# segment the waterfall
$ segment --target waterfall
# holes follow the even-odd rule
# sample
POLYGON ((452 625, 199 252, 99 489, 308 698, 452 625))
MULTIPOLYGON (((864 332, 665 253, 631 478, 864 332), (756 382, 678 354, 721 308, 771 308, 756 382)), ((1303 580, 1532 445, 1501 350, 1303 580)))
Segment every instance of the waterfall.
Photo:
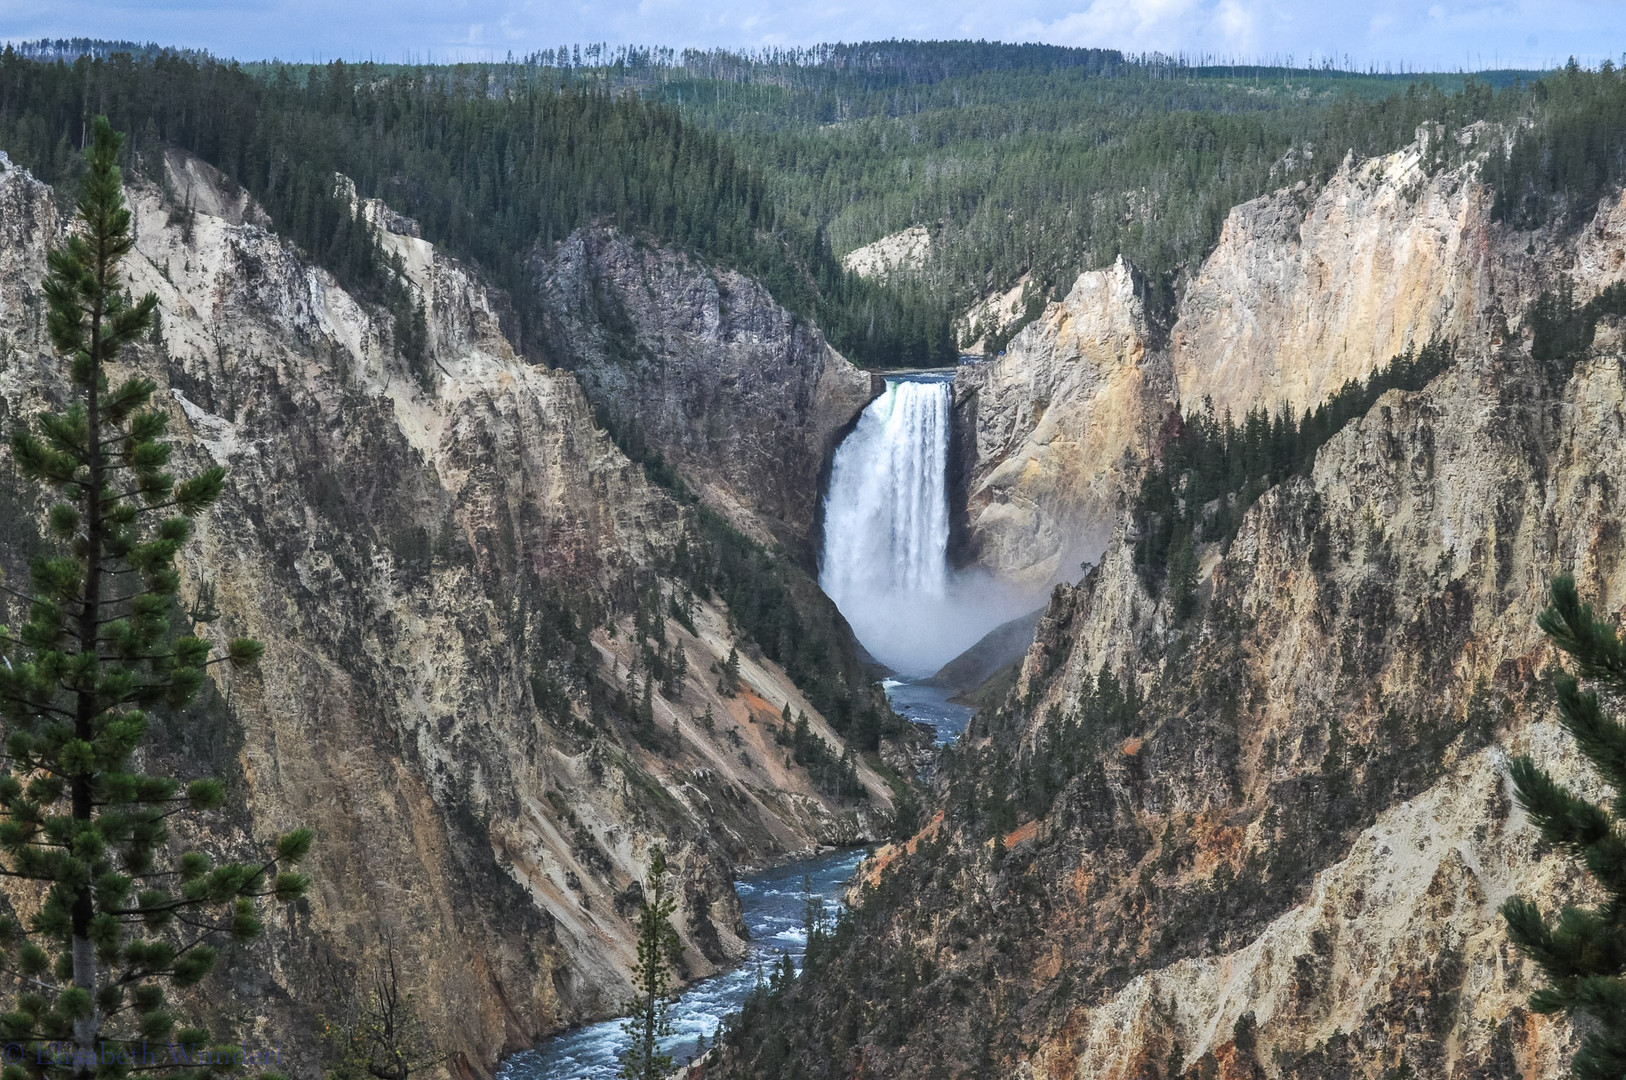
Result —
POLYGON ((877 659, 906 674, 929 674, 955 654, 943 639, 941 621, 948 613, 950 581, 946 560, 949 520, 945 477, 949 446, 950 384, 941 378, 889 380, 885 392, 870 404, 834 456, 825 509, 825 542, 819 582, 847 618, 859 639, 877 659))

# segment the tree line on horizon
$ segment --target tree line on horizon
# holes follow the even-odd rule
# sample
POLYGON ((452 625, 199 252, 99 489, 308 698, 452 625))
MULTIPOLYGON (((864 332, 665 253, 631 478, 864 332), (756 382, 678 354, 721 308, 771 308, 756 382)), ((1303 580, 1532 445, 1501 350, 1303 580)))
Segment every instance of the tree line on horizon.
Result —
POLYGON ((926 289, 867 281, 842 269, 821 229, 770 199, 762 169, 725 136, 686 122, 676 109, 586 85, 563 87, 539 80, 498 97, 452 70, 414 69, 387 74, 366 65, 335 63, 310 71, 259 69, 166 53, 38 63, 9 50, 0 54, 0 140, 14 161, 52 184, 73 179, 88 109, 109 114, 115 126, 131 133, 125 163, 162 182, 162 150, 173 145, 197 155, 253 194, 280 230, 365 298, 382 298, 391 276, 335 185, 335 172, 352 178, 361 197, 378 197, 419 223, 426 237, 480 267, 515 300, 517 345, 537 354, 540 318, 529 303, 536 258, 579 227, 603 223, 665 242, 755 277, 792 313, 817 324, 836 347, 857 362, 875 366, 945 363, 955 358, 947 308, 926 289))
POLYGON ((788 54, 592 52, 561 67, 522 63, 438 66, 233 64, 165 50, 109 55, 85 42, 73 63, 0 53, 0 139, 14 160, 54 183, 71 175, 88 111, 103 110, 131 134, 130 163, 153 162, 162 144, 194 152, 252 191, 285 233, 364 296, 383 300, 390 276, 331 188, 334 171, 421 223, 426 237, 482 267, 516 299, 519 344, 535 349, 540 323, 526 305, 532 257, 585 223, 610 223, 758 277, 791 312, 815 322, 844 354, 868 367, 952 363, 952 317, 1025 276, 1028 317, 1064 293, 1077 273, 1124 256, 1144 271, 1153 318, 1168 318, 1183 280, 1212 249, 1231 207, 1276 187, 1325 181, 1352 153, 1357 160, 1405 146, 1423 124, 1436 125, 1424 169, 1437 171, 1483 151, 1474 124, 1520 124, 1508 154, 1488 154, 1498 216, 1520 227, 1582 216, 1623 174, 1623 80, 1608 63, 1594 73, 1571 66, 1528 83, 1512 72, 1489 77, 1425 76, 1397 91, 1395 78, 1338 71, 1184 67, 1110 52, 976 42, 881 42, 788 54), (916 223, 933 231, 933 253, 922 272, 871 282, 841 270, 838 254, 916 223))

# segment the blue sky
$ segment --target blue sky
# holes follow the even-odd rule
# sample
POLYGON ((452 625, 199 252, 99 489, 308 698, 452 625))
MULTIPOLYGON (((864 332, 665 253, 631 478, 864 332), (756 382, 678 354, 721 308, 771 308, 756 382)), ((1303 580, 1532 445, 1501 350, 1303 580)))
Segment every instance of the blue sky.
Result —
POLYGON ((1293 3, 1282 0, 0 0, 0 38, 12 40, 81 35, 191 46, 245 59, 480 59, 587 41, 737 48, 900 37, 992 39, 1266 58, 1350 58, 1353 62, 1435 69, 1549 66, 1573 54, 1593 64, 1607 57, 1619 64, 1626 47, 1626 0, 1466 0, 1293 3))

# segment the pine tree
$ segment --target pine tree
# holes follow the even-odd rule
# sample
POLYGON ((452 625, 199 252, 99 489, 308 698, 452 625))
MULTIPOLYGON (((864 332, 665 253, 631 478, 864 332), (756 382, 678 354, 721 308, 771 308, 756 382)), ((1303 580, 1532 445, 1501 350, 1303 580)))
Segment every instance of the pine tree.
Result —
POLYGON ((643 690, 637 709, 637 721, 641 726, 648 727, 654 725, 653 689, 655 677, 652 671, 645 679, 643 690))
POLYGON ((717 687, 718 692, 729 697, 737 696, 739 690, 740 666, 738 651, 736 647, 731 647, 731 651, 721 667, 717 687))
POLYGON ((670 667, 670 682, 671 690, 666 696, 675 701, 682 699, 683 686, 688 670, 688 663, 685 649, 679 641, 672 656, 670 667))
POLYGON ((822 896, 813 890, 810 874, 804 874, 802 888, 803 914, 803 927, 808 939, 804 955, 804 966, 813 964, 826 932, 826 915, 822 896))
POLYGON ((667 878, 668 869, 664 850, 658 846, 653 851, 645 888, 646 896, 638 918, 639 935, 634 980, 635 996, 626 1003, 628 1018, 622 1025, 629 1045, 622 1051, 620 1077, 624 1080, 664 1080, 674 1069, 673 1058, 662 1050, 659 1041, 673 1034, 670 1012, 671 969, 680 961, 683 949, 670 920, 676 909, 676 900, 667 878))
POLYGON ((209 1045, 206 1031, 179 1029, 166 1006, 166 988, 195 986, 214 966, 217 940, 248 941, 261 931, 257 899, 293 900, 303 894, 307 879, 284 869, 309 849, 309 831, 287 833, 264 860, 216 865, 201 851, 175 855, 169 845, 168 818, 220 807, 226 791, 218 780, 179 781, 132 770, 129 759, 148 741, 150 709, 183 706, 195 695, 210 664, 253 665, 262 651, 258 642, 237 638, 215 659, 206 640, 169 633, 180 581, 173 562, 196 517, 219 497, 225 472, 217 467, 178 482, 169 472, 164 413, 147 406, 156 384, 136 375, 111 388, 106 368, 153 323, 156 298, 127 301, 117 265, 133 246, 117 162, 121 139, 100 117, 86 155, 88 170, 72 236, 49 256, 45 292, 51 341, 68 362, 72 403, 12 435, 11 447, 18 469, 57 493, 47 523, 62 552, 33 562, 26 622, 16 631, 0 630, 0 709, 5 727, 5 765, 0 777, 0 874, 38 887, 39 906, 28 916, 0 919, 0 963, 22 988, 0 1020, 0 1040, 35 1048, 4 1067, 4 1078, 120 1076, 132 1067, 124 1055, 156 1042, 186 1046, 182 1061, 209 1045))
POLYGON ((1191 535, 1187 532, 1175 546, 1168 564, 1168 584, 1171 607, 1175 621, 1182 622, 1192 614, 1196 605, 1198 577, 1198 564, 1191 535))
MULTIPOLYGON (((1533 902, 1513 896, 1501 907, 1511 940, 1542 970, 1548 984, 1531 995, 1530 1007, 1538 1013, 1589 1017, 1597 1023, 1586 1032, 1572 1065, 1577 1080, 1617 1080, 1626 1074, 1626 840, 1621 823, 1626 817, 1626 725, 1603 714, 1596 691, 1581 692, 1575 677, 1560 674, 1555 681, 1561 723, 1616 794, 1608 807, 1596 805, 1571 793, 1526 757, 1514 758, 1509 767, 1518 799, 1547 842, 1583 863, 1608 898, 1599 907, 1565 907, 1549 925, 1533 902)), ((1626 692, 1626 650, 1613 627, 1579 601, 1574 580, 1566 575, 1552 582, 1552 604, 1538 617, 1538 624, 1557 647, 1574 658, 1579 676, 1595 680, 1612 696, 1626 692)))

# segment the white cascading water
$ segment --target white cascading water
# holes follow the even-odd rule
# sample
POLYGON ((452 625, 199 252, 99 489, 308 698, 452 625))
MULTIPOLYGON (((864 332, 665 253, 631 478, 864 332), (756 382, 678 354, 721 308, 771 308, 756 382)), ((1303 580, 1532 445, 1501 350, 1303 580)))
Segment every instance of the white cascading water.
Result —
POLYGON ((930 674, 976 638, 958 644, 964 633, 945 641, 943 620, 949 616, 950 577, 946 561, 949 519, 945 478, 950 434, 950 385, 946 379, 889 380, 885 392, 867 407, 855 428, 836 451, 825 506, 823 557, 819 582, 848 620, 859 639, 875 658, 906 675, 930 674))

